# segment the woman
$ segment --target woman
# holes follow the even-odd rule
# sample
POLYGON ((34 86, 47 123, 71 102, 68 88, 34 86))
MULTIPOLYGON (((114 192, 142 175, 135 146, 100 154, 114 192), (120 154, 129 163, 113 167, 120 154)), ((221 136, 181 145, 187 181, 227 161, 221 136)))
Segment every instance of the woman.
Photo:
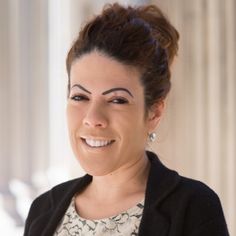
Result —
POLYGON ((84 26, 69 52, 67 58, 68 86, 68 100, 67 109, 69 136, 74 154, 87 174, 83 177, 59 185, 40 196, 33 202, 26 223, 24 235, 134 235, 147 236, 151 235, 186 236, 220 236, 229 235, 220 202, 216 194, 203 183, 179 176, 177 172, 170 170, 163 165, 155 154, 145 151, 146 143, 155 139, 155 129, 158 125, 163 112, 165 99, 170 89, 170 67, 178 48, 178 33, 156 6, 124 7, 118 4, 113 4, 105 7, 102 13, 94 18, 84 26))

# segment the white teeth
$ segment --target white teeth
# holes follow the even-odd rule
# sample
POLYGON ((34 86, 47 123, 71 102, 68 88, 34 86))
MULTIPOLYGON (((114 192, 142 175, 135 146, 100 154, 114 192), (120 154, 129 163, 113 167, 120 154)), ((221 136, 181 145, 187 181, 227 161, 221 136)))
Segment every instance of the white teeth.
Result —
POLYGON ((99 140, 89 139, 85 139, 85 141, 89 146, 94 147, 101 147, 106 146, 112 142, 111 140, 99 140))

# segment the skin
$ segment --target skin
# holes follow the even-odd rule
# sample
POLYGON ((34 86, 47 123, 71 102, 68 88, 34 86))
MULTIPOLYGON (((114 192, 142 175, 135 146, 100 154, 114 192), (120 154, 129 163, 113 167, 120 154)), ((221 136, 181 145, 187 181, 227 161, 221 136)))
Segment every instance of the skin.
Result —
POLYGON ((67 114, 69 134, 72 148, 74 153, 84 170, 94 177, 89 186, 76 196, 76 207, 79 212, 80 216, 91 219, 95 219, 102 218, 116 214, 131 207, 144 198, 145 188, 148 174, 149 166, 145 151, 148 133, 153 131, 159 123, 163 109, 163 103, 156 104, 149 110, 148 114, 145 113, 144 98, 144 89, 140 82, 140 73, 136 69, 125 65, 107 56, 96 51, 84 55, 75 61, 72 65, 70 74, 71 84, 67 107, 67 114), (101 147, 91 147, 97 142, 90 140, 95 140, 102 141, 107 146, 101 147))

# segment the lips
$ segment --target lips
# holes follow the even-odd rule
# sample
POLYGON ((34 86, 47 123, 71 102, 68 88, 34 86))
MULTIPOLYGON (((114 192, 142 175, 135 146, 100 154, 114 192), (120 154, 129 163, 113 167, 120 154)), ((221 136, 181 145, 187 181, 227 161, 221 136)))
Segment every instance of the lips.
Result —
POLYGON ((86 138, 82 138, 83 142, 84 142, 89 146, 94 148, 98 148, 105 147, 113 143, 116 140, 112 140, 98 139, 86 138))

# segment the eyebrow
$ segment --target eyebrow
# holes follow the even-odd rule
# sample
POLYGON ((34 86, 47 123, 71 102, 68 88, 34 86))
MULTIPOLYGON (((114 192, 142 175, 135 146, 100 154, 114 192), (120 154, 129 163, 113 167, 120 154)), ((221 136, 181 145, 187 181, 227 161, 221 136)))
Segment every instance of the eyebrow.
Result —
POLYGON ((117 91, 124 91, 128 93, 131 97, 133 97, 132 93, 127 89, 126 88, 116 87, 118 88, 113 88, 106 91, 101 94, 104 95, 105 95, 112 92, 117 91))
MULTIPOLYGON (((102 95, 106 95, 112 92, 117 91, 123 91, 127 92, 133 99, 133 95, 132 94, 128 89, 120 87, 115 87, 117 88, 112 88, 102 93, 102 95)), ((76 84, 72 86, 72 88, 75 87, 77 87, 89 94, 90 94, 92 93, 79 84, 76 84)))
POLYGON ((91 94, 91 92, 86 89, 82 86, 78 84, 74 84, 76 85, 73 85, 71 89, 75 87, 77 87, 81 89, 87 93, 91 94))

